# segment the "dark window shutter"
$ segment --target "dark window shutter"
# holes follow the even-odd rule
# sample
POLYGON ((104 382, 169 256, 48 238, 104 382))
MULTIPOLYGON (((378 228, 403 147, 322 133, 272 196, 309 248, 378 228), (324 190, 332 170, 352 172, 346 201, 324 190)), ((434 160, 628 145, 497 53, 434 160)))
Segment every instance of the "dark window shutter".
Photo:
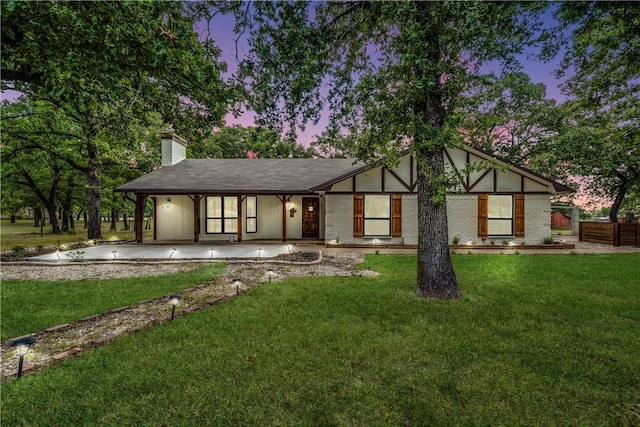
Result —
POLYGON ((488 194, 478 194, 478 224, 477 229, 478 233, 478 237, 484 237, 488 236, 488 194))
POLYGON ((392 237, 402 237, 402 194, 393 194, 392 197, 391 213, 392 219, 392 237))
POLYGON ((514 226, 515 230, 515 237, 523 237, 525 234, 525 223, 524 219, 525 215, 525 195, 521 193, 515 195, 515 222, 514 226))
POLYGON ((354 200, 353 204, 354 208, 353 219, 353 237, 362 237, 364 233, 364 196, 361 194, 354 194, 354 200))

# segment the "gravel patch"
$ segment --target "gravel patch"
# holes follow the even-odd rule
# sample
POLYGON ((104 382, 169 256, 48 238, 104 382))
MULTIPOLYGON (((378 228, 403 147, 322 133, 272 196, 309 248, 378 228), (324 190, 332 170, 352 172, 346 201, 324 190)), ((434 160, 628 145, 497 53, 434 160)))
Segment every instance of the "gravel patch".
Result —
MULTIPOLYGON (((61 325, 30 335, 36 339, 25 359, 24 374, 59 361, 101 345, 119 336, 138 332, 144 329, 167 321, 171 318, 167 296, 141 302, 134 306, 121 308, 80 320, 71 324, 61 325)), ((374 277, 379 274, 372 270, 353 270, 352 266, 363 261, 362 253, 340 253, 329 256, 325 256, 309 263, 302 263, 279 260, 255 262, 228 261, 226 273, 211 281, 180 292, 182 299, 175 316, 182 316, 241 294, 260 284, 296 277, 315 276, 355 276, 374 277), (238 287, 231 281, 235 278, 241 279, 238 287), (273 275, 269 276, 267 269, 273 269, 273 275)), ((153 276, 186 271, 203 265, 203 263, 183 262, 137 264, 89 263, 37 266, 26 264, 2 264, 2 279, 29 280, 80 280, 148 276, 153 276)), ((0 366, 3 380, 16 376, 18 358, 9 341, 1 345, 0 366)))

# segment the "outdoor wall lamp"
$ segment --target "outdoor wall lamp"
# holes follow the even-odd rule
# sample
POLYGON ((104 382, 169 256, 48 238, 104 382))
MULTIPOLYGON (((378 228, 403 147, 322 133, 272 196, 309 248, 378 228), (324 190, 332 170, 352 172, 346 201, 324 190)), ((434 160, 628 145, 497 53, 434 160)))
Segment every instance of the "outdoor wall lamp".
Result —
POLYGON ((239 288, 242 283, 240 278, 235 278, 234 277, 233 282, 236 286, 237 297, 238 296, 240 295, 239 288))
POLYGON ((268 268, 267 271, 268 279, 270 284, 272 281, 272 279, 275 274, 275 272, 273 268, 268 268))
POLYGON ((179 294, 173 294, 169 296, 169 305, 173 306, 172 307, 171 318, 172 321, 174 319, 175 311, 176 306, 180 304, 179 303, 182 298, 179 294))
POLYGON ((313 212, 314 210, 314 206, 308 206, 308 210, 309 212, 313 212))
POLYGON ((21 338, 16 340, 12 342, 10 346, 16 347, 16 352, 19 357, 19 363, 18 367, 17 378, 20 378, 22 375, 23 366, 24 362, 24 357, 28 352, 29 346, 34 343, 35 343, 35 339, 30 337, 21 338))
POLYGON ((172 204, 171 203, 171 198, 169 197, 167 197, 166 202, 165 204, 168 205, 172 204))

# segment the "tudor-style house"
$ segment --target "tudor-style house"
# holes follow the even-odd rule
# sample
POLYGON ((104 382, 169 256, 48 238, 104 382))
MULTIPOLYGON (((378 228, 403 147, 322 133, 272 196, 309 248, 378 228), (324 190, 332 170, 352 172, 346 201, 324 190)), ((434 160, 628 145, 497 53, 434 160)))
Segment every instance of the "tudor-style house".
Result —
MULTIPOLYGON (((349 159, 298 159, 292 158, 258 159, 186 159, 186 142, 174 134, 162 134, 162 167, 116 189, 136 196, 136 241, 142 244, 142 218, 146 201, 151 198, 154 203, 154 241, 187 241, 198 242, 266 240, 283 241, 307 239, 321 240, 328 244, 375 245, 417 245, 417 223, 416 162, 407 150, 395 168, 388 168, 381 165, 368 165, 349 159)), ((447 200, 450 242, 456 235, 461 243, 486 240, 508 240, 515 243, 539 244, 550 235, 550 199, 553 195, 571 192, 570 188, 527 169, 497 158, 482 150, 463 146, 445 149, 446 168, 457 176, 457 188, 452 188, 447 200)))

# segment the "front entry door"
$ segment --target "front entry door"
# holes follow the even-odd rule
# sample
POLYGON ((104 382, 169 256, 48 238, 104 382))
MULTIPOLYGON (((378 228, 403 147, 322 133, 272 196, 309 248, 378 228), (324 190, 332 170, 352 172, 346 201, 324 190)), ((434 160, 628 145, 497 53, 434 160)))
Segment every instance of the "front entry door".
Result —
POLYGON ((303 208, 302 217, 303 217, 302 224, 302 238, 319 238, 319 198, 302 198, 302 210, 303 208))

